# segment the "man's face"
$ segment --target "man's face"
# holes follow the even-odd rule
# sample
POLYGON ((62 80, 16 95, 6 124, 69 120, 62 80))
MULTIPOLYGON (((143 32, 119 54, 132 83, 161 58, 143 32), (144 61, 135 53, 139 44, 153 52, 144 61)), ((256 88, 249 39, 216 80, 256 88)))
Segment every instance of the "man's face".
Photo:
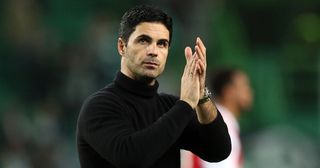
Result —
POLYGON ((252 91, 249 80, 247 76, 247 75, 242 72, 238 72, 234 75, 233 79, 233 83, 235 95, 236 102, 238 106, 241 111, 245 111, 250 109, 252 105, 253 95, 252 96, 252 91))
POLYGON ((151 84, 153 84, 155 80, 164 70, 169 48, 169 32, 167 28, 163 24, 159 23, 147 22, 142 22, 136 26, 135 30, 130 36, 126 45, 120 38, 118 41, 118 48, 119 52, 122 57, 121 64, 121 71, 128 76, 133 79, 138 80, 145 79, 150 80, 151 84))

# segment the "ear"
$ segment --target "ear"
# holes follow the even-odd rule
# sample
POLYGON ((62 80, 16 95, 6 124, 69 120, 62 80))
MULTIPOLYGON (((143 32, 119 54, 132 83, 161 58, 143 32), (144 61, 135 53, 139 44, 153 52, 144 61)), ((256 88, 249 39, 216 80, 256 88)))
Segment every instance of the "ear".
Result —
POLYGON ((126 48, 125 42, 124 42, 122 38, 118 38, 117 47, 118 47, 118 51, 119 55, 124 56, 124 55, 126 48))

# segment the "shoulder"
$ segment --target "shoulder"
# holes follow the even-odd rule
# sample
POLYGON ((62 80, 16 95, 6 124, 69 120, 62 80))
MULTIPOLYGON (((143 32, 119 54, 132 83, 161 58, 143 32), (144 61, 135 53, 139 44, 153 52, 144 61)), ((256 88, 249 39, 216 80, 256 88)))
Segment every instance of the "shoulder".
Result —
POLYGON ((108 102, 116 102, 115 100, 119 99, 119 97, 117 93, 117 91, 113 84, 110 84, 87 97, 85 101, 84 100, 84 105, 95 104, 95 103, 108 102))
POLYGON ((110 113, 118 111, 122 109, 123 107, 123 102, 120 97, 117 93, 117 89, 112 85, 114 84, 111 84, 107 86, 94 93, 88 97, 87 97, 82 106, 80 112, 80 117, 83 116, 96 114, 100 113, 110 113))
POLYGON ((84 102, 81 108, 80 112, 78 116, 77 125, 79 134, 86 134, 90 128, 94 128, 99 126, 99 127, 107 122, 113 122, 115 121, 124 119, 124 114, 126 107, 114 88, 114 87, 106 86, 108 87, 103 88, 89 96, 84 102))

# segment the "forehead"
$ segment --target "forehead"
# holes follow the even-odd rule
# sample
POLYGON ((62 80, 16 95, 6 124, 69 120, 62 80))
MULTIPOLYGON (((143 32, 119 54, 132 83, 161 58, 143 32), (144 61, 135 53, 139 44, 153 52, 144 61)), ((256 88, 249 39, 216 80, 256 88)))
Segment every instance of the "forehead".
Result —
POLYGON ((141 35, 145 35, 149 36, 154 39, 165 39, 169 41, 169 31, 162 23, 152 22, 142 22, 136 26, 135 30, 131 35, 129 40, 130 42, 130 39, 134 39, 139 36, 141 35))
POLYGON ((246 74, 242 72, 238 72, 234 75, 234 79, 235 83, 249 83, 249 80, 246 74))

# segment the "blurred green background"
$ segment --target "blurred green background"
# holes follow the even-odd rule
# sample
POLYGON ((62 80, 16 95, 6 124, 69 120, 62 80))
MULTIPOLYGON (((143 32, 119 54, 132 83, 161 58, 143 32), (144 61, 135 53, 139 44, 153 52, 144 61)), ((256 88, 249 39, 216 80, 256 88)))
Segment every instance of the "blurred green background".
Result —
POLYGON ((284 0, 280 1, 272 0, 165 0, 160 1, 152 0, 126 0, 118 1, 96 0, 1 0, 0 5, 0 152, 0 168, 7 168, 75 168, 79 167, 75 141, 75 132, 76 120, 83 100, 90 94, 112 81, 115 73, 119 70, 120 59, 116 49, 118 23, 123 13, 129 8, 138 4, 150 4, 158 6, 170 14, 174 21, 173 39, 165 72, 160 78, 160 91, 179 94, 180 80, 185 62, 183 49, 187 45, 193 46, 198 35, 203 39, 207 47, 208 69, 226 66, 234 66, 248 72, 254 92, 254 105, 252 110, 242 115, 240 122, 245 156, 245 167, 250 168, 276 167, 283 168, 303 167, 310 168, 320 167, 320 52, 320 0, 284 0))

